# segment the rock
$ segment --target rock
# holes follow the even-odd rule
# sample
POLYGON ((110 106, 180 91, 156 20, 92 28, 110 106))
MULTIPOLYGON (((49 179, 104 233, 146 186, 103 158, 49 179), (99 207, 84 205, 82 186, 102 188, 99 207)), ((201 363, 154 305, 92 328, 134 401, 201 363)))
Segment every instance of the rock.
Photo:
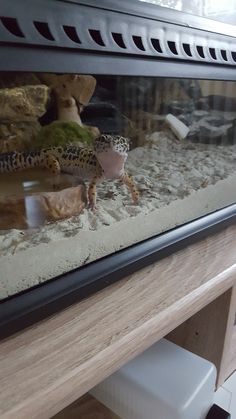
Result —
POLYGON ((211 109, 223 111, 235 112, 236 106, 236 98, 218 95, 210 95, 205 98, 208 102, 211 109))
POLYGON ((45 73, 39 75, 40 79, 44 82, 49 85, 55 94, 56 98, 57 114, 57 119, 61 121, 72 122, 76 122, 82 126, 80 114, 83 110, 85 106, 87 106, 94 92, 96 85, 96 80, 93 76, 89 75, 63 74, 64 75, 53 74, 49 74, 45 73))
POLYGON ((48 221, 55 221, 79 215, 87 205, 86 190, 85 186, 81 184, 81 185, 69 188, 56 192, 44 192, 26 196, 13 196, 4 198, 0 198, 0 230, 14 229, 25 229, 31 227, 37 227, 48 221), (26 199, 28 204, 27 209, 32 208, 33 212, 31 215, 28 209, 26 213, 26 199))
POLYGON ((44 85, 37 85, 33 86, 26 86, 11 88, 5 88, 0 90, 0 121, 23 122, 34 121, 36 120, 45 113, 48 99, 49 92, 49 88, 44 85))
POLYGON ((162 106, 161 104, 160 113, 163 114, 170 113, 175 115, 178 116, 181 114, 192 114, 196 108, 195 106, 195 102, 192 100, 172 100, 172 101, 168 103, 163 102, 162 106))
POLYGON ((233 143, 235 140, 236 133, 235 129, 236 123, 235 113, 216 110, 209 110, 209 106, 201 109, 196 105, 200 101, 196 102, 192 101, 172 101, 164 110, 172 109, 174 115, 178 116, 178 119, 186 125, 190 130, 187 138, 195 142, 210 143, 218 144, 221 143, 233 143))
POLYGON ((93 76, 89 75, 65 74, 60 75, 56 74, 47 73, 39 74, 39 78, 45 83, 53 89, 61 99, 71 98, 71 97, 75 98, 79 105, 87 106, 94 92, 96 85, 96 80, 93 76))
POLYGON ((225 117, 223 111, 222 114, 216 114, 208 113, 208 115, 198 119, 198 117, 190 127, 190 131, 187 138, 195 142, 210 143, 218 144, 221 143, 233 143, 235 140, 235 128, 236 120, 231 120, 225 117))
POLYGON ((226 140, 230 140, 232 132, 232 125, 230 124, 218 125, 217 123, 215 126, 207 121, 203 121, 203 122, 199 124, 201 141, 205 142, 209 141, 210 143, 213 139, 214 142, 222 142, 226 140))
POLYGON ((32 148, 32 144, 34 141, 41 128, 40 124, 36 121, 31 121, 27 122, 12 122, 0 123, 0 153, 16 151, 23 151, 32 148))
POLYGON ((87 204, 86 189, 84 185, 78 185, 80 186, 65 189, 61 191, 55 192, 46 192, 41 194, 40 199, 42 205, 47 215, 47 219, 58 220, 71 217, 72 216, 79 215, 83 210, 87 204))
POLYGON ((232 97, 223 96, 219 95, 209 95, 198 99, 196 102, 196 108, 200 109, 209 110, 215 110, 227 112, 235 112, 236 106, 236 99, 232 97))

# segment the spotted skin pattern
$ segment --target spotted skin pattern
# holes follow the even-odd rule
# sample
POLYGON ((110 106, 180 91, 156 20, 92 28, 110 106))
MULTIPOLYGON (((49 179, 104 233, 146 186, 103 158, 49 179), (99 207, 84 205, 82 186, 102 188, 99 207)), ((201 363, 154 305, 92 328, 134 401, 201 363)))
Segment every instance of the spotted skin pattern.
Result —
POLYGON ((134 203, 138 203, 139 195, 138 191, 132 178, 125 172, 124 167, 129 147, 129 140, 123 136, 102 135, 94 141, 93 149, 75 146, 53 147, 37 151, 25 152, 16 152, 0 154, 0 173, 7 173, 25 170, 36 167, 45 168, 51 171, 52 175, 57 175, 62 172, 76 175, 90 180, 88 191, 88 199, 90 208, 95 208, 96 204, 96 187, 98 183, 105 179, 120 179, 129 189, 134 203))

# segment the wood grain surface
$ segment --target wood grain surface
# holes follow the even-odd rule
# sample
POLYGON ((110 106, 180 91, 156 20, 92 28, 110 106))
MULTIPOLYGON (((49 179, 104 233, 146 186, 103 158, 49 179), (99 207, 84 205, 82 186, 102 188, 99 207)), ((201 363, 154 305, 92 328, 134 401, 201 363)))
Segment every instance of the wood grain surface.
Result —
POLYGON ((94 386, 129 360, 143 351, 233 286, 236 280, 236 226, 231 226, 223 231, 196 243, 156 263, 149 266, 105 289, 22 332, 0 343, 0 419, 44 419, 49 418, 68 406, 94 386))

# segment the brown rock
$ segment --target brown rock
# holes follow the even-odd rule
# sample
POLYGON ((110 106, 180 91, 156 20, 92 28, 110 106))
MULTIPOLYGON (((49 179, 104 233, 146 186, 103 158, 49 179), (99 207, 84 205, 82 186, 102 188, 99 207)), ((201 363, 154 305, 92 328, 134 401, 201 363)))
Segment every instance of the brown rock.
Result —
POLYGON ((44 192, 30 195, 26 197, 24 196, 13 196, 0 198, 0 230, 14 229, 25 229, 31 227, 37 227, 48 221, 55 221, 81 214, 87 203, 86 192, 86 188, 83 184, 55 192, 44 192), (26 199, 28 205, 26 210, 26 199))
POLYGON ((26 86, 11 88, 5 88, 0 90, 0 120, 5 121, 18 122, 35 121, 45 113, 48 100, 49 90, 48 86, 42 85, 36 85, 32 86, 26 86))
POLYGON ((61 121, 72 121, 77 123, 82 126, 80 115, 83 110, 85 106, 87 106, 94 92, 96 85, 96 80, 93 76, 89 75, 81 75, 65 74, 61 75, 44 73, 39 75, 40 79, 45 83, 50 86, 56 95, 57 111, 57 119, 61 121))
POLYGON ((41 129, 41 125, 36 121, 30 121, 28 122, 12 122, 0 123, 0 153, 10 152, 15 151, 22 151, 32 149, 32 145, 36 136, 41 129))
POLYGON ((86 197, 86 190, 84 185, 78 185, 80 186, 68 188, 57 192, 53 192, 41 193, 40 200, 48 219, 58 220, 70 217, 76 215, 78 215, 82 212, 86 205, 87 200, 86 197))
POLYGON ((60 97, 65 99, 69 97, 74 97, 79 104, 86 106, 89 102, 94 92, 96 85, 96 80, 93 76, 89 75, 81 75, 65 74, 61 75, 44 73, 39 75, 40 79, 45 83, 51 87, 60 97))

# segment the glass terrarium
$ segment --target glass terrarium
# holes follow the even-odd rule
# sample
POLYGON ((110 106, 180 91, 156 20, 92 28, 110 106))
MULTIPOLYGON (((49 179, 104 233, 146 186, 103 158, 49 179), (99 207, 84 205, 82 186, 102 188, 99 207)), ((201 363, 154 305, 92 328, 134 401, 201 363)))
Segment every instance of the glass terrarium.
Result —
POLYGON ((1 268, 5 273, 9 269, 17 273, 17 279, 9 285, 8 276, 5 276, 1 299, 100 258, 227 206, 235 202, 236 156, 236 83, 221 81, 138 77, 71 75, 9 73, 1 75, 1 152, 0 156, 1 186, 1 268), (11 257, 16 260, 16 265, 8 264, 11 257), (21 259, 25 269, 17 269, 21 259))
MULTIPOLYGON (((172 252, 185 243, 187 237, 194 240, 198 235, 235 218, 236 174, 236 97, 234 40, 227 36, 213 34, 209 42, 205 32, 199 29, 189 29, 188 39, 182 24, 178 26, 145 17, 132 16, 134 1, 129 13, 119 15, 115 5, 105 14, 103 7, 87 5, 83 1, 72 3, 54 1, 58 14, 48 6, 49 20, 31 17, 40 42, 33 31, 29 37, 28 22, 17 8, 17 18, 5 13, 1 20, 6 39, 1 48, 2 58, 7 57, 8 61, 2 60, 0 80, 0 296, 3 319, 10 320, 67 295, 80 297, 172 252), (108 25, 104 28, 94 23, 95 9, 99 22, 108 25), (84 14, 88 17, 86 29, 82 24, 84 14)), ((145 4, 145 14, 151 13, 153 6, 145 4)), ((34 10, 37 15, 42 2, 38 0, 34 10)))

